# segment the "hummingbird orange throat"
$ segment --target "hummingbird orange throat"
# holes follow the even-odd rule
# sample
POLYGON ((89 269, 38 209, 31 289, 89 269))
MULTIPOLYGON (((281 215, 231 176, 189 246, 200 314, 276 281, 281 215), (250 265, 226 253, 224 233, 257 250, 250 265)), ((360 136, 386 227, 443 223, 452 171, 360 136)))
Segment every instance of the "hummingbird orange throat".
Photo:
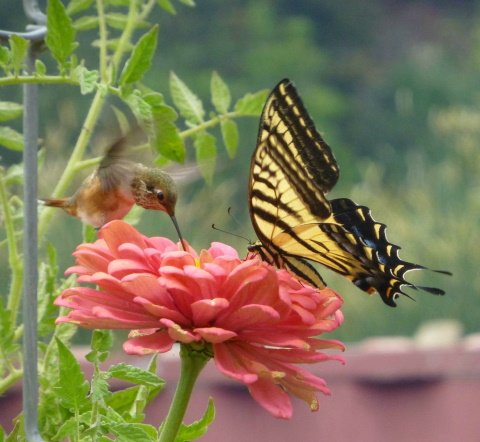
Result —
POLYGON ((39 200, 46 206, 62 208, 67 213, 78 218, 83 222, 98 228, 113 220, 124 218, 135 204, 150 210, 159 210, 167 213, 171 218, 184 250, 186 250, 185 244, 175 217, 175 208, 177 196, 175 183, 169 175, 157 168, 150 167, 125 159, 126 141, 126 136, 109 147, 97 170, 85 179, 79 188, 71 197, 63 198, 48 198, 39 200))

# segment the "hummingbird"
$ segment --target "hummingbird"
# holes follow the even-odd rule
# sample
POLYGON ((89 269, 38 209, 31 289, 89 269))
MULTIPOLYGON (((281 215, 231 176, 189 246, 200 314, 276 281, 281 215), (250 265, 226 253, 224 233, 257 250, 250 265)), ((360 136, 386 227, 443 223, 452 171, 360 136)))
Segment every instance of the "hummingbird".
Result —
POLYGON ((127 159, 126 154, 128 139, 132 136, 126 136, 119 139, 107 149, 97 169, 83 181, 80 187, 72 196, 64 198, 49 198, 39 199, 44 206, 61 208, 70 215, 78 218, 83 222, 91 225, 97 229, 110 221, 124 218, 135 204, 147 209, 165 211, 171 218, 183 248, 184 242, 175 215, 175 207, 177 199, 177 194, 175 182, 168 174, 157 168, 147 166, 127 159))

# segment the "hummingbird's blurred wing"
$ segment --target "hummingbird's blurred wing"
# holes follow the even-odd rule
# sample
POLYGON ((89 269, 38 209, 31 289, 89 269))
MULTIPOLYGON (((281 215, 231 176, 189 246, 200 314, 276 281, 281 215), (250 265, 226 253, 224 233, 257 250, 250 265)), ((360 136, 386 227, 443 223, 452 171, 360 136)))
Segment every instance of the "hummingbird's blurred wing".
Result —
POLYGON ((123 186, 129 186, 134 174, 136 167, 136 163, 128 159, 129 154, 132 148, 132 144, 145 134, 138 126, 126 135, 120 138, 110 146, 106 150, 105 154, 97 169, 96 174, 99 179, 102 190, 107 191, 123 186))

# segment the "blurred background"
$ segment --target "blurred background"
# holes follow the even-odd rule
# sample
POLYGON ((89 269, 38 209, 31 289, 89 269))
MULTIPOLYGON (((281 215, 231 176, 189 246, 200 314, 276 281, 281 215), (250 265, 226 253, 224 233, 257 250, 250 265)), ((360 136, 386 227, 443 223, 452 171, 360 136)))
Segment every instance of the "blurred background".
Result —
MULTIPOLYGON (((331 0, 229 0, 210 0, 190 9, 179 4, 177 17, 159 12, 156 20, 160 23, 159 46, 154 66, 144 81, 160 90, 170 103, 168 76, 173 69, 207 104, 211 71, 216 69, 231 88, 234 99, 263 88, 270 89, 285 76, 294 81, 315 123, 333 150, 341 169, 340 181, 329 197, 348 197, 371 208, 374 219, 388 225, 388 240, 402 247, 401 258, 433 268, 452 271, 453 277, 419 271, 408 276, 416 283, 440 287, 446 291, 444 298, 410 291, 416 302, 403 298, 396 309, 386 307, 378 296, 369 296, 327 270, 321 270, 325 280, 345 297, 345 323, 334 336, 350 342, 381 335, 412 335, 422 322, 433 319, 458 319, 466 333, 479 331, 480 280, 479 225, 480 207, 480 2, 472 0, 455 1, 331 0)), ((257 137, 258 117, 239 120, 241 130, 238 156, 231 161, 221 149, 213 185, 207 186, 194 169, 172 166, 179 175, 180 196, 177 215, 185 237, 197 248, 207 247, 212 239, 235 245, 241 255, 246 253, 248 242, 211 229, 212 224, 255 241, 248 213, 247 186, 250 159, 257 137)), ((42 86, 40 90, 41 120, 40 132, 47 155, 40 176, 40 196, 49 196, 65 164, 92 97, 79 95, 76 88, 65 86, 42 86)), ((49 232, 49 238, 59 250, 59 263, 64 269, 73 263, 71 253, 81 239, 81 223, 59 211, 49 232)), ((116 131, 111 106, 121 106, 112 99, 106 107, 89 154, 98 156, 116 131)), ((22 30, 26 25, 21 2, 1 2, 0 28, 22 30)), ((168 217, 153 213, 144 213, 138 226, 145 234, 175 236, 168 217)), ((19 154, 0 148, 1 162, 8 165, 20 161, 19 154)), ((0 255, 0 284, 7 284, 7 257, 3 249, 0 255)), ((20 88, 2 88, 2 98, 20 100, 20 88)), ((94 66, 95 51, 81 53, 94 66)))

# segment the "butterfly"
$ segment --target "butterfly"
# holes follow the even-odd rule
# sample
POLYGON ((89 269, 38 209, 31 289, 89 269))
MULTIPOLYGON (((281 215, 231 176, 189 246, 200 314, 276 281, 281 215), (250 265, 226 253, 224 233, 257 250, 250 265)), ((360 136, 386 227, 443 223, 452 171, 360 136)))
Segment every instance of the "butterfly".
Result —
MULTIPOLYGON (((327 200, 326 195, 335 185, 339 177, 339 168, 330 148, 316 129, 294 86, 288 79, 283 79, 273 90, 268 97, 261 116, 256 148, 251 159, 249 187, 249 207, 252 223, 259 241, 249 247, 250 251, 276 267, 286 269, 302 281, 319 288, 325 288, 326 284, 318 272, 308 261, 317 262, 348 278, 359 288, 370 294, 377 293, 388 306, 396 306, 395 300, 401 295, 410 296, 401 290, 404 286, 425 291, 437 295, 443 295, 445 291, 432 287, 417 286, 407 281, 403 276, 410 270, 427 268, 402 260, 398 254, 400 247, 389 242, 386 237, 386 225, 373 220, 368 207, 359 205, 346 198, 327 200)), ((444 271, 435 271, 441 273, 450 274, 444 271)))

